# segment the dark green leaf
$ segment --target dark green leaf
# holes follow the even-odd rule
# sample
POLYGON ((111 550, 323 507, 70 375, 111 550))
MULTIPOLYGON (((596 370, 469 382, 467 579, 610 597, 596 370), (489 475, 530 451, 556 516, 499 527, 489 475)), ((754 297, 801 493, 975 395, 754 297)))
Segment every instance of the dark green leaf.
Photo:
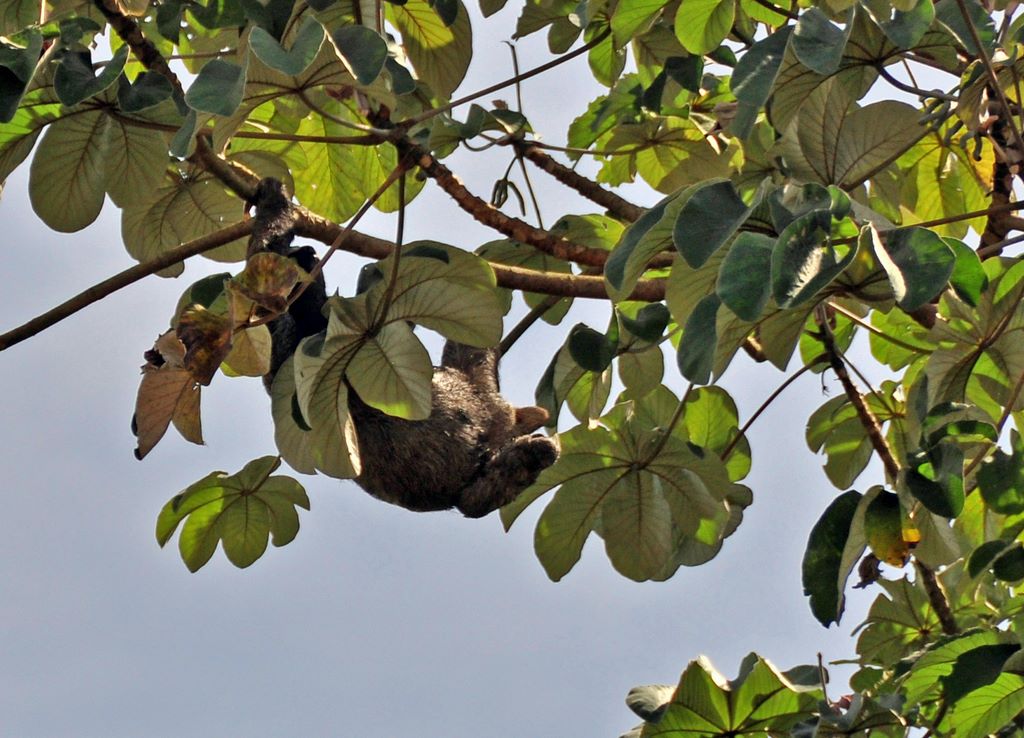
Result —
POLYGON ((279 42, 264 29, 258 26, 252 29, 249 43, 255 55, 270 67, 287 75, 294 76, 298 75, 308 67, 316 56, 324 39, 324 28, 313 16, 307 16, 295 37, 290 50, 285 51, 279 42))
POLYGON ((122 111, 130 113, 138 112, 158 104, 171 97, 173 93, 173 87, 167 78, 159 72, 142 72, 136 79, 134 83, 129 83, 126 77, 122 76, 119 81, 118 96, 118 103, 122 111))
POLYGON ((0 122, 6 123, 12 120, 17 112, 19 104, 35 69, 42 47, 42 36, 34 32, 28 35, 28 42, 25 47, 19 47, 0 41, 0 122))
MULTIPOLYGON (((246 17, 242 4, 236 0, 208 0, 203 4, 191 3, 187 6, 190 13, 202 27, 212 30, 222 28, 235 28, 245 25, 246 17)), ((255 0, 250 0, 254 4, 260 4, 255 0)))
POLYGON ((955 263, 949 280, 958 297, 973 307, 977 307, 982 293, 988 288, 988 279, 980 260, 976 251, 958 239, 948 238, 943 238, 944 242, 951 248, 955 256, 955 263))
POLYGON ((969 557, 967 567, 969 575, 973 578, 977 576, 989 568, 997 556, 999 554, 1011 545, 1011 541, 1000 539, 985 542, 974 550, 969 557))
POLYGON ((634 254, 644 237, 661 219, 670 200, 666 198, 646 212, 624 232, 621 239, 608 258, 605 265, 605 277, 609 284, 617 290, 623 290, 628 278, 630 288, 642 271, 642 265, 638 266, 636 262, 646 260, 638 258, 648 256, 644 254, 634 254))
POLYGON ((793 26, 786 25, 765 38, 757 41, 738 61, 730 81, 731 88, 739 104, 737 115, 731 126, 734 133, 741 138, 746 138, 751 133, 758 114, 769 98, 780 70, 793 26))
POLYGON ((833 622, 838 623, 843 612, 845 603, 844 584, 849 572, 840 572, 843 554, 849 535, 855 512, 861 499, 860 493, 852 490, 837 497, 828 507, 811 531, 802 565, 804 594, 810 598, 810 607, 816 619, 826 628, 833 622))
POLYGON ((907 488, 930 511, 943 517, 952 518, 960 514, 964 504, 963 469, 963 451, 957 446, 951 443, 941 443, 925 453, 919 453, 911 457, 906 475, 907 488))
POLYGON ((752 209, 743 202, 731 181, 721 181, 703 185, 692 194, 683 206, 675 222, 673 230, 673 243, 692 268, 699 268, 716 251, 727 242, 745 221, 752 209))
POLYGON ((915 46, 927 31, 935 18, 935 7, 932 0, 919 0, 913 8, 905 11, 894 7, 886 0, 872 0, 863 4, 874 20, 893 43, 903 49, 909 49, 915 46))
POLYGON ((384 65, 391 76, 393 93, 401 96, 414 92, 417 86, 415 80, 408 69, 389 56, 384 65))
POLYGON ((189 107, 196 111, 225 116, 232 115, 241 103, 245 87, 246 71, 243 66, 220 59, 213 59, 201 68, 195 80, 185 94, 185 100, 189 107))
MULTIPOLYGON (((282 39, 293 9, 293 0, 238 0, 247 18, 266 31, 275 39, 279 41, 282 39)), ((227 4, 234 4, 232 1, 227 4)))
POLYGON ((665 62, 664 71, 668 77, 672 79, 684 89, 696 93, 700 91, 700 85, 703 75, 704 62, 702 57, 697 55, 683 57, 675 56, 667 58, 665 62))
POLYGON ((161 36, 175 44, 179 42, 184 6, 183 0, 166 0, 158 5, 156 11, 156 20, 157 28, 161 36))
POLYGON ((700 300, 687 320, 678 350, 677 361, 681 372, 686 379, 698 384, 707 384, 710 380, 718 340, 716 324, 717 314, 721 301, 716 294, 706 296, 700 300))
POLYGON ((997 448, 992 457, 982 464, 977 473, 978 486, 986 505, 996 513, 1007 515, 1014 515, 1024 512, 1024 444, 1017 430, 1012 430, 1011 435, 1012 454, 1008 454, 997 448))
POLYGON ((815 7, 811 7, 800 14, 799 19, 795 26, 791 45, 794 53, 803 65, 820 75, 831 75, 837 71, 844 52, 849 34, 852 29, 853 9, 851 8, 846 18, 846 30, 841 30, 831 23, 827 15, 821 10, 815 7))
POLYGON ((117 50, 113 57, 98 75, 94 74, 90 52, 66 52, 54 75, 54 90, 63 104, 70 107, 76 105, 86 99, 100 93, 116 81, 124 67, 128 52, 128 46, 124 45, 117 50))
POLYGON ((1020 645, 1015 643, 1004 643, 980 646, 961 654, 956 658, 952 671, 941 679, 945 699, 954 704, 968 693, 995 681, 1000 674, 1007 659, 1014 653, 1020 650, 1020 645))
POLYGON ((963 0, 970 22, 966 22, 960 7, 961 0, 939 0, 935 5, 935 18, 950 30, 964 48, 971 54, 978 57, 979 52, 972 30, 977 33, 987 54, 992 54, 996 37, 996 31, 993 18, 977 0, 963 0))
POLYGON ((773 295, 780 307, 786 308, 798 305, 812 298, 815 294, 843 272, 852 261, 857 251, 856 245, 832 246, 829 240, 831 215, 829 211, 817 210, 797 218, 780 235, 772 254, 772 283, 773 295))
POLYGON ((771 258, 774 241, 766 235, 743 232, 736 238, 721 265, 716 287, 716 291, 722 302, 740 318, 752 322, 760 317, 770 297, 771 258))
POLYGON ((369 85, 378 78, 388 57, 387 44, 380 35, 368 27, 359 25, 349 25, 333 32, 332 37, 344 64, 360 84, 369 85))
POLYGON ((953 271, 956 258, 948 245, 935 233, 924 228, 912 227, 888 232, 883 240, 878 238, 876 232, 872 229, 876 255, 879 262, 888 275, 897 302, 904 311, 913 311, 927 303, 945 288, 953 271))
POLYGON ((668 309, 663 303, 652 303, 641 308, 634 319, 620 311, 619 316, 623 326, 633 335, 643 340, 651 342, 659 340, 663 334, 670 317, 668 309))
POLYGON ((1000 580, 1013 582, 1024 579, 1024 547, 1017 543, 996 558, 992 566, 992 570, 995 576, 1000 580))
POLYGON ((583 369, 600 372, 607 368, 616 354, 617 344, 601 333, 581 323, 573 327, 568 339, 568 347, 574 361, 583 369))

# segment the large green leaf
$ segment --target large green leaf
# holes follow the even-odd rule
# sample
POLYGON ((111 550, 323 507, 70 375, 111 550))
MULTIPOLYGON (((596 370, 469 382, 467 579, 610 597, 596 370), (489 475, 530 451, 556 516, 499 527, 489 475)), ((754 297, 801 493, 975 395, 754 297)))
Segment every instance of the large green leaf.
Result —
MULTIPOLYGON (((29 33, 24 45, 16 45, 0 41, 0 122, 6 123, 14 118, 19 108, 19 104, 32 79, 42 48, 43 37, 37 33, 29 33)), ((0 31, 0 36, 5 35, 0 31)))
POLYGON ((758 114, 769 98, 780 70, 793 27, 786 25, 765 38, 757 40, 751 47, 738 61, 730 81, 731 87, 738 102, 737 116, 732 125, 737 135, 745 138, 751 134, 758 114))
POLYGON ((816 7, 812 7, 801 13, 794 29, 791 46, 798 59, 806 66, 821 75, 830 75, 837 71, 848 39, 853 27, 853 8, 848 12, 845 19, 845 29, 839 29, 831 22, 825 12, 816 7))
POLYGON ((707 384, 710 380, 715 361, 715 353, 718 343, 716 320, 721 301, 715 293, 705 297, 698 303, 686 322, 682 338, 679 344, 677 360, 681 372, 686 379, 698 384, 707 384))
POLYGON ((447 99, 463 80, 472 57, 472 34, 468 13, 460 0, 455 23, 447 27, 438 13, 426 0, 409 0, 401 5, 389 3, 386 8, 389 17, 401 33, 404 47, 420 79, 426 82, 439 98, 447 99))
POLYGON ((354 478, 360 474, 361 466, 356 429, 348 409, 348 389, 345 373, 352 358, 362 342, 360 336, 347 333, 340 333, 325 341, 318 337, 308 338, 300 344, 295 354, 294 369, 297 403, 301 416, 311 429, 312 437, 310 445, 312 459, 317 470, 337 478, 354 478))
POLYGON ((657 17, 663 7, 667 4, 668 0, 625 0, 616 5, 610 21, 611 28, 614 40, 617 46, 622 47, 626 46, 640 30, 648 27, 657 17))
POLYGON ((286 463, 298 472, 312 475, 317 471, 313 451, 314 438, 309 426, 302 415, 296 392, 293 357, 289 357, 278 370, 271 389, 272 413, 275 431, 275 440, 279 453, 286 463))
POLYGON ((697 268, 703 265, 711 255, 731 238, 759 203, 759 195, 749 206, 743 202, 731 181, 712 181, 696 186, 683 204, 676 218, 673 229, 673 242, 690 266, 697 268))
POLYGON ((71 107, 103 91, 115 82, 121 73, 128 55, 128 46, 124 45, 117 50, 110 61, 103 67, 97 76, 94 71, 90 52, 66 52, 62 58, 61 63, 54 75, 54 91, 65 106, 71 107))
POLYGON ((575 564, 590 533, 597 532, 604 540, 613 566, 624 575, 637 580, 668 578, 678 566, 705 560, 716 553, 723 538, 731 533, 748 499, 732 485, 724 465, 713 455, 698 456, 678 435, 664 436, 677 400, 666 390, 615 406, 597 425, 581 426, 560 435, 563 450, 557 463, 546 470, 502 515, 507 527, 524 508, 551 488, 561 486, 537 523, 535 549, 550 578, 560 580, 575 564))
POLYGON ((111 118, 99 110, 90 111, 62 118, 49 126, 41 141, 33 159, 30 170, 29 193, 34 211, 50 228, 62 232, 73 232, 83 229, 94 221, 102 208, 107 178, 107 161, 110 155, 111 141, 110 130, 111 118))
POLYGON ((869 226, 876 257, 888 276, 897 302, 904 311, 911 312, 926 304, 945 288, 954 269, 956 257, 946 242, 930 230, 914 227, 888 231, 883 240, 874 228, 869 226))
POLYGON ((997 448, 992 456, 978 469, 977 480, 981 495, 988 507, 999 514, 1014 515, 1024 512, 1024 442, 1017 430, 1012 430, 1010 434, 1011 455, 997 448))
MULTIPOLYGON (((845 586, 854 562, 843 556, 852 539, 857 537, 853 535, 854 519, 862 498, 859 492, 851 490, 837 497, 829 506, 812 529, 803 560, 803 580, 804 594, 809 597, 811 610, 817 620, 825 627, 839 622, 845 607, 845 586)), ((859 548, 863 550, 864 544, 862 540, 859 548)))
POLYGON ((487 262, 476 256, 439 242, 423 241, 408 244, 404 247, 397 276, 389 292, 394 256, 381 261, 377 267, 385 277, 366 294, 368 312, 372 315, 383 308, 385 299, 390 296, 384 323, 410 321, 434 330, 451 339, 474 346, 486 347, 496 345, 501 338, 503 309, 495 285, 495 277, 487 262))
POLYGON ((671 702, 657 721, 645 724, 641 734, 642 738, 696 736, 711 738, 732 738, 744 736, 785 734, 795 723, 809 718, 820 693, 796 686, 766 660, 751 653, 744 661, 740 675, 734 680, 727 680, 704 658, 691 663, 683 673, 671 702))
MULTIPOLYGON (((183 243, 213 232, 241 218, 245 207, 240 200, 228 194, 221 184, 209 174, 174 168, 160 180, 161 184, 144 199, 126 205, 122 213, 122 236, 128 253, 140 262, 150 260, 183 243)), ((246 241, 241 239, 204 255, 212 258, 225 261, 241 261, 245 257, 246 241)), ((178 275, 182 269, 180 265, 161 273, 170 276, 178 275)))
POLYGON ((741 233, 729 248, 719 272, 716 291, 722 302, 739 317, 747 321, 755 321, 760 317, 768 303, 771 291, 771 260, 774 240, 763 234, 741 233))
POLYGON ((727 36, 732 26, 735 15, 735 0, 688 0, 676 10, 675 25, 675 34, 685 49, 692 54, 701 55, 714 51, 727 36))
POLYGON ((276 39, 260 26, 254 27, 249 38, 250 49, 268 66, 287 75, 298 75, 307 69, 316 57, 323 42, 325 35, 322 25, 313 17, 307 15, 296 34, 290 49, 286 51, 276 39))
POLYGON ((332 32, 332 39, 346 67, 361 85, 370 85, 375 81, 382 71, 388 55, 387 45, 384 39, 372 29, 361 25, 350 25, 332 32))
POLYGON ((221 59, 213 59, 201 68, 198 75, 185 94, 185 102, 195 111, 224 116, 230 116, 237 110, 243 99, 246 79, 246 66, 221 59))
POLYGON ((796 116, 786 129, 779 149, 796 175, 807 180, 838 185, 844 189, 853 188, 895 159, 926 132, 918 122, 919 112, 908 104, 890 100, 877 102, 861 109, 837 77, 833 77, 820 85, 809 95, 796 116))
POLYGON ((1011 724, 1014 718, 1024 711, 1024 679, 1021 675, 1003 672, 995 681, 972 692, 960 700, 956 706, 956 716, 958 724, 957 738, 983 738, 1011 724))
POLYGON ((684 192, 664 199, 647 211, 635 222, 626 229, 605 264, 605 280, 613 299, 620 300, 625 299, 631 293, 651 258, 672 245, 672 232, 675 217, 688 195, 684 192))
POLYGON ((282 546, 292 541, 300 528, 296 506, 309 510, 309 500, 302 486, 293 477, 271 476, 281 463, 279 457, 267 456, 250 462, 237 474, 229 476, 224 472, 213 472, 171 499, 162 509, 157 522, 156 537, 161 546, 166 544, 180 524, 184 521, 179 540, 180 554, 190 571, 195 572, 209 560, 220 542, 228 559, 240 569, 249 566, 264 554, 270 536, 275 546, 282 546))
POLYGON ((430 416, 431 408, 431 393, 433 369, 429 354, 407 323, 400 321, 385 326, 374 335, 366 339, 351 360, 345 373, 352 388, 365 403, 387 414, 410 420, 423 420, 430 416))
POLYGON ((847 268, 856 256, 857 243, 832 245, 829 236, 829 226, 831 218, 829 211, 818 210, 797 218, 781 233, 772 253, 771 266, 771 276, 773 296, 780 307, 786 308, 796 306, 809 300, 847 268))

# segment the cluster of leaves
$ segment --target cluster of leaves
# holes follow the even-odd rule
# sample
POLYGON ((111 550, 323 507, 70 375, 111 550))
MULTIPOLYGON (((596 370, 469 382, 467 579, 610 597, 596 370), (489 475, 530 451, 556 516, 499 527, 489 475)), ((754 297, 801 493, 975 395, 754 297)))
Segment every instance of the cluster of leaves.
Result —
MULTIPOLYGON (((424 178, 391 176, 413 161, 463 208, 507 237, 468 250, 435 242, 411 244, 366 269, 357 296, 328 299, 326 334, 307 338, 272 386, 279 456, 297 471, 346 478, 360 473, 359 441, 348 413, 348 392, 386 413, 416 422, 430 414, 431 363, 411 324, 478 347, 497 344, 515 283, 535 314, 558 326, 580 287, 599 280, 612 308, 606 328, 576 324, 539 379, 537 397, 555 425, 569 413, 579 423, 560 434, 562 457, 501 514, 506 527, 537 500, 547 500, 534 535, 538 557, 553 580, 571 571, 592 531, 603 539, 612 566, 632 580, 662 580, 713 557, 740 523, 753 494, 743 483, 752 458, 734 403, 719 381, 741 351, 780 370, 833 371, 844 390, 810 416, 806 438, 838 492, 810 533, 802 572, 812 614, 826 626, 841 619, 850 573, 882 589, 859 633, 853 696, 829 702, 816 669, 782 673, 753 656, 731 682, 695 661, 675 688, 640 689, 629 702, 645 720, 640 735, 903 735, 916 728, 958 736, 1012 735, 1024 710, 1018 583, 1024 579, 1024 266, 1002 254, 1021 224, 1011 200, 1021 141, 1022 20, 1013 4, 992 12, 976 0, 826 0, 779 4, 766 0, 524 0, 514 36, 546 32, 554 66, 583 54, 604 91, 569 125, 566 154, 597 160, 596 182, 551 162, 559 178, 609 212, 566 214, 547 231, 497 212, 518 189, 507 172, 496 181, 490 208, 438 162, 462 144, 511 145, 513 162, 538 151, 543 122, 505 104, 471 106, 463 119, 448 106, 472 59, 471 16, 460 0, 407 0, 374 5, 350 0, 94 0, 0 5, 0 180, 31 157, 29 188, 34 211, 52 229, 75 232, 94 221, 107 195, 122 212, 122 238, 131 256, 175 277, 182 263, 158 261, 244 217, 241 179, 272 176, 286 182, 306 213, 342 223, 371 204, 390 213, 419 194, 424 178), (638 180, 660 194, 640 216, 602 190, 638 180), (864 333, 886 381, 872 388, 845 352, 864 333), (673 354, 689 388, 680 396, 667 388, 665 357, 673 354), (853 490, 873 458, 881 459, 886 476, 853 490), (912 565, 904 579, 879 581, 879 568, 912 565), (193 76, 186 90, 166 62, 173 56, 193 76), (923 70, 946 89, 922 90, 915 81, 923 70), (109 59, 93 60, 103 31, 109 31, 109 59)), ((140 457, 149 452, 172 423, 189 440, 200 442, 199 391, 216 373, 265 375, 273 348, 265 324, 293 304, 309 278, 289 260, 257 253, 236 276, 218 274, 187 289, 143 370, 136 415, 140 457)), ((266 456, 232 476, 212 474, 173 499, 159 516, 161 545, 183 524, 179 547, 191 570, 207 562, 219 543, 239 567, 294 538, 305 494, 294 480, 270 476, 279 461, 266 456)), ((205 255, 229 263, 245 259, 244 243, 228 239, 205 255)), ((502 10, 505 0, 481 0, 484 17, 502 10)))

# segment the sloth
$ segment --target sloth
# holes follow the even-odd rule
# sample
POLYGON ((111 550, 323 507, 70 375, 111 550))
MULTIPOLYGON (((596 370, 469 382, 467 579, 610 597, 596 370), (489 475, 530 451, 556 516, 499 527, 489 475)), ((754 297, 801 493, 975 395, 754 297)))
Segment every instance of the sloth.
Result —
MULTIPOLYGON (((499 353, 497 348, 475 348, 449 340, 444 348, 440 367, 435 367, 432 383, 432 409, 428 419, 412 421, 390 416, 364 403, 350 386, 348 407, 356 429, 362 469, 355 481, 371 495, 414 511, 457 509, 468 517, 479 518, 512 501, 557 459, 558 448, 554 439, 534 433, 549 419, 547 411, 539 407, 514 408, 500 393, 498 371, 499 353)), ((262 180, 249 204, 255 208, 254 223, 248 254, 268 250, 290 258, 309 273, 317 261, 315 252, 310 246, 292 247, 295 215, 281 183, 271 178, 262 180)), ((328 298, 322 272, 284 313, 269 324, 273 341, 271 371, 263 378, 268 391, 281 365, 293 355, 301 339, 325 331, 327 322, 323 309, 328 298)))

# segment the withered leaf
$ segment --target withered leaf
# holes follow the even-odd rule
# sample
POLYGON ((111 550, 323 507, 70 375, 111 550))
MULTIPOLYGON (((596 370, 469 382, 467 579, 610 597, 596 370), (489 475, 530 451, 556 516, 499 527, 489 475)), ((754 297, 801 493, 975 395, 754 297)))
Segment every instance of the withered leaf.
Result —
POLYGON ((233 321, 231 317, 216 314, 198 305, 194 305, 182 311, 178 323, 176 334, 186 348, 183 364, 195 380, 204 386, 209 384, 221 363, 231 350, 233 333, 233 321))
POLYGON ((200 388, 188 370, 166 364, 158 368, 148 365, 143 367, 143 375, 137 397, 134 422, 138 443, 135 454, 139 460, 146 456, 164 435, 171 421, 185 439, 196 444, 202 444, 200 412, 200 388))
POLYGON ((274 313, 281 313, 287 308, 288 298, 296 284, 303 280, 304 274, 298 267, 294 260, 269 251, 256 253, 249 257, 245 270, 233 280, 233 285, 241 292, 258 305, 274 313))

